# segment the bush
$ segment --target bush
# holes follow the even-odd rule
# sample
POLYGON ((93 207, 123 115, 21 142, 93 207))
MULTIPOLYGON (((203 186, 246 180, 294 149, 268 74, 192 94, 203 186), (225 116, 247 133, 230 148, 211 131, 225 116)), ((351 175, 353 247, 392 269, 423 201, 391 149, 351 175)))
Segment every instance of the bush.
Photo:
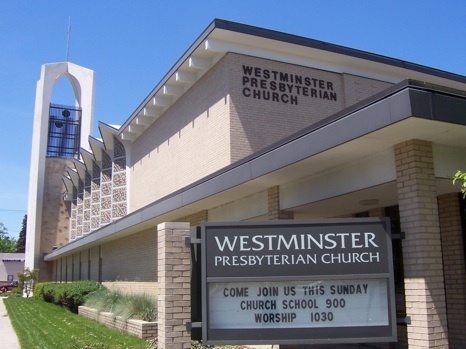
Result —
POLYGON ((43 282, 41 283, 37 283, 34 288, 33 297, 34 299, 41 300, 52 303, 54 302, 54 290, 56 283, 48 282, 43 282))
POLYGON ((94 281, 76 281, 78 282, 66 283, 51 283, 53 282, 38 283, 35 288, 34 294, 34 298, 49 302, 69 308, 72 312, 77 313, 78 311, 78 307, 84 303, 89 294, 105 288, 105 287, 94 281))

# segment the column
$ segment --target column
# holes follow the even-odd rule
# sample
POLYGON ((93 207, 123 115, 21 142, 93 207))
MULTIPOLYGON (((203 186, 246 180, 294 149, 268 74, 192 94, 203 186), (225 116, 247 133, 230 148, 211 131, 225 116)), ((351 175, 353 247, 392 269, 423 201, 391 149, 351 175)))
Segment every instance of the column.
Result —
POLYGON ((407 316, 411 316, 411 323, 407 328, 409 349, 420 348, 448 348, 448 336, 443 267, 434 168, 431 143, 419 140, 411 140, 396 145, 394 150, 397 170, 397 182, 401 229, 407 234, 402 243, 405 280, 406 306, 407 316))
POLYGON ((294 212, 288 211, 280 210, 280 205, 279 186, 275 186, 268 189, 268 220, 277 220, 294 219, 294 212))
POLYGON ((191 292, 190 281, 191 265, 190 248, 185 246, 185 237, 190 235, 189 223, 163 223, 158 225, 158 283, 159 287, 158 306, 158 349, 184 349, 191 348, 191 335, 186 329, 186 323, 191 321, 191 292))

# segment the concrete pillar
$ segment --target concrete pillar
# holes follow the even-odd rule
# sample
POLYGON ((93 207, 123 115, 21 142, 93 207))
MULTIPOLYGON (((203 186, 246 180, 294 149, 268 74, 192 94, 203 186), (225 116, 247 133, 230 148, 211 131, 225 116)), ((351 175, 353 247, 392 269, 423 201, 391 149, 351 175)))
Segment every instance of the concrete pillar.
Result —
POLYGON ((443 267, 435 177, 431 143, 418 140, 411 140, 396 145, 394 150, 397 170, 397 181, 400 217, 401 228, 406 234, 406 238, 403 242, 403 256, 405 280, 406 306, 407 316, 411 316, 411 323, 407 329, 409 348, 448 348, 448 335, 443 267))
POLYGON ((280 205, 279 186, 275 186, 268 189, 268 220, 275 220, 294 219, 294 212, 288 211, 280 210, 280 205))
POLYGON ((158 283, 159 287, 158 306, 158 349, 182 349, 191 348, 191 335, 186 329, 186 323, 191 321, 191 290, 190 281, 191 267, 190 248, 185 246, 185 242, 184 238, 190 235, 189 223, 163 223, 158 225, 158 283))
POLYGON ((438 197, 439 209, 439 213, 445 280, 445 286, 448 320, 449 334, 448 332, 450 348, 463 348, 466 341, 466 272, 465 267, 464 244, 462 232, 462 220, 459 194, 456 192, 443 195, 438 197))

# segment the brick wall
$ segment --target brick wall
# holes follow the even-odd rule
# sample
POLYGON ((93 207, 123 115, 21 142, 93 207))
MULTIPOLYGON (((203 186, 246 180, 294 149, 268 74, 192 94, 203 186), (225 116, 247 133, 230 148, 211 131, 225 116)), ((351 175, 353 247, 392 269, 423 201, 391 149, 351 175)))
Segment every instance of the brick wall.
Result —
POLYGON ((225 61, 221 61, 210 70, 156 121, 131 145, 129 170, 130 200, 130 212, 140 208, 204 176, 230 164, 230 143, 229 126, 230 122, 228 117, 229 103, 225 65, 225 61))
POLYGON ((306 127, 344 108, 344 96, 341 75, 311 68, 248 56, 230 53, 224 58, 228 63, 228 72, 229 88, 232 101, 230 115, 231 121, 232 161, 238 160, 306 127), (317 97, 305 96, 303 92, 297 93, 297 87, 303 91, 303 87, 312 88, 318 93, 335 93, 337 101, 317 97), (323 81, 324 88, 314 87, 311 79, 312 86, 304 86, 305 82, 299 83, 295 81, 295 76, 306 77, 323 81), (293 92, 285 91, 280 91, 280 85, 285 79, 289 80, 285 83, 292 88, 293 92), (274 92, 280 96, 279 100, 273 100, 274 92), (273 72, 284 75, 275 77, 273 72))
POLYGON ((130 210, 135 210, 223 167, 286 137, 343 109, 348 105, 382 90, 391 84, 369 79, 340 74, 248 56, 229 53, 212 68, 131 145, 130 182, 131 199, 130 210), (279 100, 267 99, 264 94, 280 94, 279 100), (280 91, 281 86, 293 92, 280 91))
MULTIPOLYGON (((69 223, 71 208, 69 202, 63 202, 62 195, 65 190, 62 178, 63 174, 71 163, 69 160, 53 158, 46 158, 45 170, 44 193, 42 205, 42 226, 37 228, 41 231, 40 240, 40 254, 52 252, 53 246, 61 247, 69 242, 69 223)), ((40 281, 48 281, 52 280, 52 268, 51 264, 44 263, 43 259, 39 258, 39 264, 37 267, 40 271, 40 281)))
POLYGON ((271 220, 294 219, 294 212, 290 211, 285 211, 280 209, 280 197, 279 186, 275 186, 268 189, 268 219, 271 220))
POLYGON ((111 290, 118 290, 126 294, 143 294, 150 295, 156 297, 158 296, 158 282, 146 282, 124 281, 105 281, 101 283, 106 287, 111 290))
POLYGON ((79 315, 83 317, 97 321, 110 328, 115 329, 140 338, 145 339, 152 339, 157 337, 158 322, 147 322, 140 320, 136 320, 132 319, 126 320, 120 317, 115 317, 112 313, 104 312, 99 313, 94 309, 82 306, 81 305, 78 309, 79 315))
POLYGON ((374 80, 359 76, 352 75, 348 74, 343 74, 344 91, 345 99, 345 105, 350 106, 359 102, 391 86, 392 84, 382 81, 374 80))
POLYGON ((155 227, 117 240, 106 243, 102 246, 102 281, 126 281, 157 282, 157 233, 155 227))

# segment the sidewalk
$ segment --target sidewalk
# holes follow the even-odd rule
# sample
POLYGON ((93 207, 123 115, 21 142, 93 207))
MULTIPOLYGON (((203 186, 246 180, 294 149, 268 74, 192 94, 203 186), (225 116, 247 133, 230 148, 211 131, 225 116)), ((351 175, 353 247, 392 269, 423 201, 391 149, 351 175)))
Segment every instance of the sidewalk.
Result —
POLYGON ((10 349, 21 349, 16 335, 12 326, 5 307, 4 302, 4 297, 0 297, 0 336, 2 344, 2 347, 10 349))

